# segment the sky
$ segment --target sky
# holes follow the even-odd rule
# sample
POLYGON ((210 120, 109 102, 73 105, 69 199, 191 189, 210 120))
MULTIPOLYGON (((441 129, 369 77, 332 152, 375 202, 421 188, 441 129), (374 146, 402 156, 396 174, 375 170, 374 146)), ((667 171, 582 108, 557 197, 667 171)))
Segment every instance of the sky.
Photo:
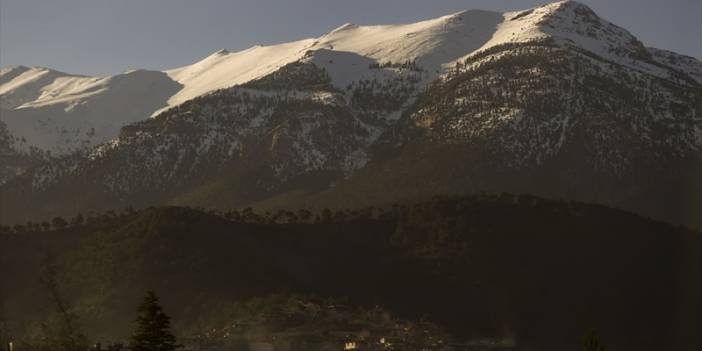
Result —
MULTIPOLYGON (((0 66, 18 65, 51 67, 68 73, 92 75, 110 75, 138 68, 162 70, 190 64, 222 48, 232 51, 242 50, 254 45, 266 45, 319 36, 345 23, 366 24, 408 23, 470 9, 479 9, 501 11, 525 9, 543 4, 549 1, 516 0, 15 0, 0 0, 0 66)), ((630 31, 647 45, 670 50, 702 59, 702 0, 582 0, 602 17, 630 31)))

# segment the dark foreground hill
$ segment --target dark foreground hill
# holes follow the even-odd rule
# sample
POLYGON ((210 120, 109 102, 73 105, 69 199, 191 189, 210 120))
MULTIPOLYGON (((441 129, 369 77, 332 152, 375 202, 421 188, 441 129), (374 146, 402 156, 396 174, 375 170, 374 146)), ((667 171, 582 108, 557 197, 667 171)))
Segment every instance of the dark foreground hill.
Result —
POLYGON ((583 333, 596 328, 611 350, 697 350, 702 344, 698 328, 702 323, 702 236, 698 233, 600 206, 548 201, 528 196, 486 196, 438 199, 428 202, 380 209, 311 215, 305 212, 261 215, 248 211, 218 215, 185 208, 151 208, 142 211, 96 217, 87 223, 46 232, 6 233, 0 236, 0 296, 3 302, 2 323, 17 336, 30 332, 52 309, 39 282, 42 262, 55 261, 62 291, 80 317, 86 333, 95 339, 121 339, 128 335, 136 306, 143 292, 152 288, 162 296, 166 310, 172 314, 179 336, 195 335, 225 320, 238 320, 236 315, 222 315, 229 303, 278 294, 305 294, 325 298, 347 298, 351 305, 371 307, 378 305, 407 320, 425 319, 438 324, 457 338, 466 340, 482 337, 513 337, 519 349, 557 350, 578 349, 583 333))

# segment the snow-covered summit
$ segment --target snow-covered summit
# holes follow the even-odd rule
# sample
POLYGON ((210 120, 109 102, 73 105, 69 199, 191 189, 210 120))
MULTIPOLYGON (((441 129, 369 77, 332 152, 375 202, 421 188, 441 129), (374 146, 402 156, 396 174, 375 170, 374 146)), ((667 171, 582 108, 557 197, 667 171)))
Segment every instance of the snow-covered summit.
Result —
POLYGON ((7 109, 15 108, 24 104, 35 100, 41 96, 43 88, 52 83, 57 79, 71 76, 65 73, 41 67, 35 67, 15 66, 2 69, 0 72, 0 108, 7 109))
POLYGON ((465 58, 495 46, 551 39, 557 44, 588 52, 608 61, 623 65, 666 79, 680 72, 702 82, 702 64, 696 59, 647 48, 629 32, 600 18, 589 7, 574 1, 561 1, 527 10, 503 13, 477 10, 464 11, 437 18, 406 24, 360 26, 347 23, 319 37, 275 45, 257 46, 238 52, 220 50, 193 64, 160 72, 134 71, 111 77, 81 77, 43 68, 9 67, 0 70, 0 106, 3 110, 1 118, 16 139, 25 138, 27 145, 56 150, 59 143, 64 151, 83 145, 84 138, 65 138, 60 136, 79 127, 82 131, 96 129, 105 131, 90 139, 89 144, 99 143, 115 136, 121 125, 154 116, 165 110, 207 93, 260 79, 291 63, 303 60, 322 67, 328 72, 337 88, 343 88, 356 80, 373 78, 382 79, 382 72, 371 69, 373 65, 412 63, 426 72, 422 82, 428 83, 465 58))
MULTIPOLYGON (((626 66, 662 78, 670 78, 676 73, 665 67, 661 67, 660 63, 669 66, 669 63, 655 59, 650 51, 635 36, 625 29, 617 26, 600 17, 589 7, 576 1, 569 1, 556 2, 523 11, 507 12, 503 14, 503 19, 497 28, 492 37, 484 46, 467 56, 501 44, 524 43, 549 39, 558 45, 571 47, 597 56, 606 61, 626 66)), ((695 67, 694 63, 687 62, 686 67, 695 67)), ((685 71, 686 75, 691 72, 685 71)))
MULTIPOLYGON (((22 149, 33 147, 57 153, 68 153, 101 143, 114 137, 122 126, 144 119, 155 110, 166 106, 168 98, 178 91, 182 86, 169 78, 165 73, 156 71, 136 70, 113 76, 103 77, 86 77, 67 74, 43 68, 27 68, 0 86, 0 118, 15 141, 15 147, 22 149)), ((17 71, 2 73, 11 74, 17 71)))
POLYGON ((465 11, 442 17, 410 24, 366 26, 345 25, 319 38, 314 48, 350 52, 373 59, 380 63, 413 61, 429 70, 439 69, 443 65, 479 48, 489 40, 502 18, 501 13, 485 11, 472 10, 465 11))

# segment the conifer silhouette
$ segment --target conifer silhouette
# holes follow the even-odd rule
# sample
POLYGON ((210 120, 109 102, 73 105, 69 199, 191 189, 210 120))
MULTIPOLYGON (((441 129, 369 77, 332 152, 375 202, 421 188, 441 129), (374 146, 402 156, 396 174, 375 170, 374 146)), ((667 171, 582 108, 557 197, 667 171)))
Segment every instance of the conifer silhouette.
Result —
POLYGON ((170 331, 170 317, 164 313, 157 296, 153 291, 149 291, 138 309, 137 328, 130 340, 129 349, 133 351, 172 351, 182 346, 177 344, 174 336, 170 331))

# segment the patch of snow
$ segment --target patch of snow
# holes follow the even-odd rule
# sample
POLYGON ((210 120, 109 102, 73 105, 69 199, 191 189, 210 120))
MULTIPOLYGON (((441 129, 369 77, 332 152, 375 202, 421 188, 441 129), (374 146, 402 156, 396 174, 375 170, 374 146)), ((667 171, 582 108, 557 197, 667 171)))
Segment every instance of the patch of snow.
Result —
MULTIPOLYGON (((115 137, 122 126, 143 120, 154 110, 166 105, 168 98, 180 89, 180 85, 161 72, 138 70, 110 77, 98 78, 58 75, 52 71, 43 69, 31 69, 2 86, 4 92, 17 97, 17 92, 32 88, 33 100, 12 108, 3 108, 0 118, 7 126, 8 131, 17 139, 24 138, 27 142, 24 147, 33 146, 60 154, 68 153, 98 144, 115 137), (42 80, 40 89, 34 89, 33 84, 42 80), (43 81, 46 76, 51 76, 51 80, 43 81)), ((7 95, 3 94, 1 100, 5 103, 7 95)))

